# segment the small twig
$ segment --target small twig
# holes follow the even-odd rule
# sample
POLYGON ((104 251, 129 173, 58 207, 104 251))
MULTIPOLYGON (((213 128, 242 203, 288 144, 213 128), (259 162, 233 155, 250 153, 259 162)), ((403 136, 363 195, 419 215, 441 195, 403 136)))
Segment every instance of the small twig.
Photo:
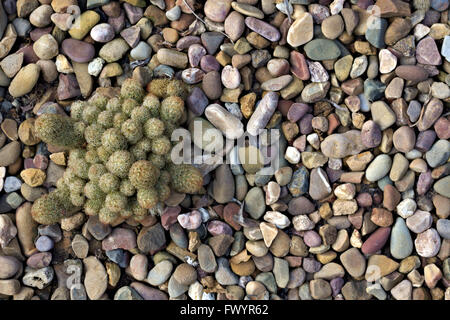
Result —
MULTIPOLYGON (((207 24, 203 19, 198 16, 186 1, 187 0, 183 0, 183 2, 196 18, 202 22, 203 24, 207 25, 207 24)), ((219 31, 217 31, 227 37, 231 42, 232 43, 234 44, 234 42, 226 33, 219 31)))

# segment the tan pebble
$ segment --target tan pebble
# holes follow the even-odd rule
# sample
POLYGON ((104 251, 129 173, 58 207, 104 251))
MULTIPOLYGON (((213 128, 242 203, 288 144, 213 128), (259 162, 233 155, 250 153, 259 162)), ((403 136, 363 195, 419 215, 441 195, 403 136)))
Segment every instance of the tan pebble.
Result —
POLYGON ((27 184, 32 187, 36 187, 42 185, 46 179, 46 175, 44 171, 40 169, 32 168, 31 168, 23 170, 20 174, 20 175, 25 182, 27 184))
POLYGON ((35 118, 29 118, 22 122, 18 130, 18 135, 20 139, 25 145, 29 145, 30 146, 35 145, 41 141, 41 140, 36 134, 34 126, 35 120, 35 118))
POLYGON ((64 152, 57 152, 59 153, 54 153, 50 155, 50 159, 56 164, 58 165, 65 166, 66 165, 66 161, 65 154, 64 152))

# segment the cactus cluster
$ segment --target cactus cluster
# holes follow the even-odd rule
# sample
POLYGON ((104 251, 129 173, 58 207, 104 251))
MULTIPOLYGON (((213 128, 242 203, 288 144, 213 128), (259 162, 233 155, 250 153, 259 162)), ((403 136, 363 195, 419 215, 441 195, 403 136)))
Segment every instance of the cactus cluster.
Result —
POLYGON ((67 149, 69 155, 66 169, 55 190, 37 200, 32 207, 32 217, 41 224, 53 224, 83 208, 87 215, 98 215, 101 222, 107 224, 113 224, 122 219, 132 217, 139 221, 147 216, 150 209, 160 202, 164 202, 170 195, 172 190, 183 193, 197 193, 202 189, 203 179, 200 171, 191 165, 175 165, 171 162, 170 155, 172 144, 170 140, 171 133, 187 118, 184 105, 187 89, 180 80, 154 79, 147 87, 148 94, 134 79, 128 79, 123 83, 119 96, 110 98, 97 94, 87 101, 77 101, 72 103, 70 117, 54 114, 43 114, 36 119, 36 134, 46 143, 67 149))

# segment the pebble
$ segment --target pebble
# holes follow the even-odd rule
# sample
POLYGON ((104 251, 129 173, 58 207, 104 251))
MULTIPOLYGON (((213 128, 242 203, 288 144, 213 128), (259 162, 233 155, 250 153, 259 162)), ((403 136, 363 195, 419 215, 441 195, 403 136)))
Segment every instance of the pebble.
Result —
POLYGON ((413 249, 413 244, 412 239, 406 224, 402 218, 398 217, 393 227, 391 232, 390 243, 390 251, 392 256, 397 259, 401 259, 405 258, 411 254, 413 249))
POLYGON ((130 51, 130 55, 133 59, 138 60, 144 60, 150 57, 152 51, 151 47, 145 42, 141 41, 130 51))
POLYGON ((35 244, 36 248, 41 252, 45 252, 49 251, 53 248, 54 244, 52 239, 50 237, 46 236, 41 236, 36 240, 35 244))
POLYGON ((21 268, 21 262, 16 258, 12 256, 2 256, 4 255, 0 256, 0 279, 4 280, 5 279, 13 278, 19 271, 21 268))
POLYGON ((415 81, 419 82, 427 79, 428 75, 427 71, 423 68, 419 66, 409 65, 400 65, 402 66, 398 66, 395 70, 395 73, 397 76, 406 80, 415 81))
POLYGON ((20 69, 20 70, 11 82, 8 90, 10 94, 14 97, 20 97, 29 93, 30 93, 36 84, 39 77, 40 72, 41 68, 38 65, 31 63, 20 69))
POLYGON ((267 125, 277 106, 278 102, 278 95, 274 92, 268 92, 262 99, 259 103, 257 109, 254 111, 247 124, 247 130, 250 134, 255 136, 258 135, 259 129, 263 129, 267 125))
POLYGON ((450 141, 441 139, 434 143, 430 150, 425 153, 425 158, 427 162, 430 167, 435 168, 446 163, 448 159, 450 156, 450 141))
POLYGON ((373 148, 378 146, 381 142, 382 135, 379 127, 378 124, 373 121, 369 120, 364 123, 361 129, 361 139, 363 144, 368 148, 373 148))
POLYGON ((320 146, 322 153, 326 156, 330 158, 342 158, 360 153, 365 147, 362 143, 360 131, 356 130, 350 130, 345 133, 341 134, 332 134, 325 138, 322 142, 320 146))
POLYGON ((268 40, 274 42, 278 41, 280 38, 280 34, 278 30, 274 27, 266 22, 253 17, 249 17, 245 18, 245 23, 247 27, 253 31, 254 31, 262 36, 268 40))
POLYGON ((75 254, 78 258, 83 259, 87 257, 89 249, 89 242, 81 235, 77 234, 72 241, 71 245, 73 250, 75 254))
POLYGON ((365 33, 365 37, 368 42, 375 47, 380 49, 384 47, 385 43, 384 39, 386 30, 388 25, 388 23, 386 19, 375 16, 371 16, 367 21, 368 27, 365 33))
POLYGON ((373 254, 380 250, 386 243, 390 235, 391 228, 387 227, 382 227, 380 228, 379 228, 369 236, 363 244, 361 248, 361 251, 365 254, 370 255, 368 254, 373 254))
POLYGON ((372 182, 377 181, 384 177, 389 171, 391 167, 392 162, 391 158, 387 155, 382 154, 374 158, 374 159, 369 165, 366 170, 366 179, 367 179, 372 182))
POLYGON ((439 219, 436 223, 436 228, 439 234, 445 239, 449 239, 450 237, 450 227, 449 220, 447 219, 439 219))
POLYGON ((293 173, 292 178, 288 186, 288 188, 292 196, 296 197, 300 196, 304 194, 308 191, 309 187, 309 173, 307 169, 303 166, 302 166, 293 173))
POLYGON ((311 171, 310 176, 309 193, 312 199, 317 200, 321 200, 330 194, 332 191, 326 172, 321 168, 315 168, 311 171), (314 181, 314 183, 311 182, 314 181))
POLYGON ((138 293, 136 290, 130 287, 126 286, 124 286, 117 290, 114 296, 114 300, 143 300, 143 299, 138 293))
POLYGON ((416 202, 412 199, 404 199, 404 200, 400 202, 397 206, 397 213, 402 217, 405 219, 413 215, 417 207, 417 206, 416 202))
POLYGON ((92 300, 99 300, 106 290, 107 286, 107 275, 106 270, 102 263, 94 256, 89 256, 83 260, 84 264, 85 272, 84 286, 85 286, 88 297, 92 300))
POLYGON ((136 234, 132 230, 121 228, 115 228, 107 237, 103 239, 102 244, 102 249, 106 251, 118 249, 131 250, 136 248, 136 234))
POLYGON ((302 12, 298 16, 293 23, 289 28, 287 35, 287 43, 293 47, 297 47, 306 43, 313 39, 313 20, 311 14, 307 12, 302 12))
POLYGON ((389 73, 394 70, 397 64, 397 57, 388 50, 386 49, 382 49, 379 53, 379 69, 380 73, 384 74, 389 73))
POLYGON ((358 278, 364 275, 366 268, 366 262, 364 257, 357 248, 351 248, 341 254, 340 259, 346 271, 354 278, 358 278))
POLYGON ((418 210, 414 213, 414 214, 406 219, 406 223, 409 229, 415 233, 421 233, 430 228, 432 224, 432 218, 430 213, 426 211, 418 210))
POLYGON ((442 62, 441 57, 439 51, 435 42, 431 37, 427 36, 418 42, 416 49, 416 56, 417 62, 422 64, 429 65, 440 65, 442 62))
POLYGON ((95 26, 91 29, 90 34, 91 37, 94 41, 102 43, 106 43, 114 39, 115 34, 114 30, 110 24, 106 23, 102 23, 95 26))
POLYGON ((229 112, 224 108, 218 104, 213 104, 208 106, 205 110, 205 115, 210 122, 217 128, 229 139, 237 139, 241 137, 244 133, 243 125, 241 121, 229 112))
POLYGON ((436 229, 430 228, 423 232, 418 234, 414 242, 417 253, 422 257, 428 258, 433 257, 438 254, 439 250, 441 246, 441 240, 439 234, 436 229))
POLYGON ((150 270, 146 279, 146 281, 150 284, 154 286, 158 286, 166 282, 169 278, 172 272, 173 268, 173 264, 168 260, 162 260, 162 261, 158 263, 150 270))
POLYGON ((30 268, 37 269, 44 268, 50 265, 50 264, 52 260, 52 254, 49 252, 40 252, 42 253, 37 253, 32 255, 27 259, 26 263, 30 268))
POLYGON ((306 54, 310 59, 322 61, 323 60, 331 60, 337 58, 341 53, 339 48, 333 41, 326 39, 314 39, 306 44, 304 47, 306 54))

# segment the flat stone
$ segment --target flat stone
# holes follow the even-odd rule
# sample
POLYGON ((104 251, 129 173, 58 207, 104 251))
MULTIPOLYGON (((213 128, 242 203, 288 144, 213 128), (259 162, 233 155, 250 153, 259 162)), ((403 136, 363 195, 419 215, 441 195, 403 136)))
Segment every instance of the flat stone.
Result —
POLYGON ((358 278, 364 275, 366 267, 366 262, 364 257, 357 248, 352 248, 341 254, 340 259, 344 267, 349 274, 354 278, 358 278))
POLYGON ((106 290, 107 286, 107 275, 106 270, 102 263, 94 256, 90 256, 83 260, 85 269, 86 270, 85 275, 84 284, 88 297, 92 300, 96 300, 100 299, 106 290))
POLYGON ((400 264, 384 255, 373 255, 368 258, 367 269, 365 275, 365 279, 368 281, 375 281, 391 273, 397 269, 400 264))
POLYGON ((417 62, 422 64, 429 65, 440 65, 442 62, 441 56, 439 53, 439 51, 434 39, 428 36, 418 42, 416 49, 416 56, 417 62))
POLYGON ((160 223, 150 227, 146 227, 141 230, 137 238, 137 244, 139 249, 143 252, 149 252, 153 254, 160 250, 166 244, 166 240, 164 231, 160 223))
POLYGON ((146 281, 150 284, 154 286, 158 286, 166 282, 169 278, 172 272, 173 268, 173 264, 168 260, 163 260, 155 265, 150 271, 148 274, 146 281))
POLYGON ((297 47, 306 43, 313 39, 313 20, 311 14, 307 12, 300 13, 300 14, 289 28, 287 35, 287 43, 294 47, 297 47))
POLYGON ((314 39, 304 46, 304 49, 308 57, 313 60, 320 60, 318 61, 327 60, 331 60, 337 58, 341 53, 339 48, 333 41, 326 39, 314 39))

